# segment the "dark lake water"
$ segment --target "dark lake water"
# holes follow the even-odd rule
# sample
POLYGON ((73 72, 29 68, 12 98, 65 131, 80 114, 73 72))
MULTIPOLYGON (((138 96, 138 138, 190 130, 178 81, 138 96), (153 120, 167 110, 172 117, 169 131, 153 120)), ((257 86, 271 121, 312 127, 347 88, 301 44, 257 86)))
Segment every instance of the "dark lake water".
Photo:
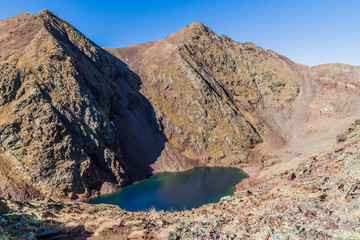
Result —
POLYGON ((118 192, 110 195, 103 196, 89 200, 88 203, 95 204, 104 203, 117 205, 124 209, 131 211, 136 211, 154 208, 158 210, 179 210, 195 208, 207 203, 218 202, 222 197, 233 194, 234 186, 241 180, 248 176, 242 171, 235 168, 213 167, 205 167, 203 168, 198 168, 187 171, 175 173, 163 173, 157 174, 149 178, 125 187, 118 192))

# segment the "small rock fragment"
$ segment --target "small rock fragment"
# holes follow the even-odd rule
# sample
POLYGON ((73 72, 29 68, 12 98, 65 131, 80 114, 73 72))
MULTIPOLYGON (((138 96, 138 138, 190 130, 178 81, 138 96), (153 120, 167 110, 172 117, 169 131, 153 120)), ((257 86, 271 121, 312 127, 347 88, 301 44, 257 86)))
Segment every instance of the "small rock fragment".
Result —
POLYGON ((295 173, 293 173, 289 175, 287 180, 290 181, 296 178, 296 177, 295 173))

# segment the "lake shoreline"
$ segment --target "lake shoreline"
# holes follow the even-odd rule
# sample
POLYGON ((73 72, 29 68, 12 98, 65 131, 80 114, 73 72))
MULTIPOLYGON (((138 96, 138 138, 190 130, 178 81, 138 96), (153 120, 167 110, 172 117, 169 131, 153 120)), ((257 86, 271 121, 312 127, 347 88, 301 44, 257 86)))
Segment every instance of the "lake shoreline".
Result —
POLYGON ((109 204, 113 204, 130 211, 146 210, 154 207, 158 210, 170 210, 168 209, 180 210, 199 207, 205 204, 218 202, 222 197, 232 195, 235 190, 235 186, 242 180, 248 177, 246 173, 240 169, 231 167, 201 167, 179 172, 169 172, 157 173, 152 176, 122 188, 117 192, 90 199, 85 203, 96 204, 102 203, 109 204), (138 201, 138 205, 135 207, 134 201, 138 201))

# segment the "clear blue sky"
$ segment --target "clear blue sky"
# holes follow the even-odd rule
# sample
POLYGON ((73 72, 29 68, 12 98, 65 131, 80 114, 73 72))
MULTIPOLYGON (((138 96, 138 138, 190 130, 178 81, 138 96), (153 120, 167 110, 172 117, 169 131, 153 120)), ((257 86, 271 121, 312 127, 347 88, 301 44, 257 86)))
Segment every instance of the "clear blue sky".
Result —
POLYGON ((152 0, 131 0, 127 1, 119 0, 105 0, 101 1, 87 0, 18 0, 10 0, 1 2, 0 19, 8 18, 22 12, 36 13, 41 10, 47 8, 73 25, 99 45, 106 47, 120 47, 160 39, 176 31, 193 22, 198 21, 202 22, 218 34, 226 34, 234 40, 241 42, 249 41, 264 48, 273 50, 288 57, 296 62, 308 65, 315 65, 325 63, 341 62, 360 66, 360 0, 354 0, 229 0, 192 0, 152 0))

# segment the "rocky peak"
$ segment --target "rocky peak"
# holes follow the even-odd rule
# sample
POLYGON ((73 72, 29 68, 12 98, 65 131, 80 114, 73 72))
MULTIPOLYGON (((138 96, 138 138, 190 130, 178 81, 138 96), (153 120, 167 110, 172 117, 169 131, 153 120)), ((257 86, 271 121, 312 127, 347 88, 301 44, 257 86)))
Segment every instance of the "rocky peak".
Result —
MULTIPOLYGON (((35 15, 29 15, 24 21, 19 21, 15 18, 1 21, 0 25, 5 27, 0 29, 0 46, 1 55, 0 64, 0 156, 1 194, 9 194, 15 198, 24 198, 38 197, 42 195, 63 198, 76 198, 80 193, 86 197, 96 193, 105 182, 121 186, 137 179, 150 175, 151 171, 143 167, 136 167, 130 164, 125 164, 127 153, 123 151, 124 141, 133 140, 127 147, 135 148, 135 144, 142 143, 138 136, 131 138, 135 128, 143 129, 143 133, 148 135, 148 141, 162 138, 154 119, 150 104, 138 91, 138 77, 126 67, 124 63, 99 47, 69 24, 49 11, 44 10, 35 15), (137 175, 131 174, 133 168, 137 168, 137 175)), ((143 146, 137 147, 139 154, 143 153, 143 146)), ((155 149, 153 154, 156 154, 156 147, 150 146, 145 147, 155 149)))
POLYGON ((185 31, 189 31, 189 34, 198 35, 202 35, 206 33, 212 34, 216 34, 213 31, 202 23, 200 22, 195 22, 185 27, 185 31))
POLYGON ((58 16, 53 13, 49 10, 48 9, 44 9, 42 10, 35 15, 42 16, 40 15, 44 16, 45 15, 50 16, 54 18, 59 18, 58 16))
MULTIPOLYGON (((325 99, 318 83, 321 68, 311 68, 297 64, 273 51, 266 50, 250 42, 238 43, 224 35, 219 36, 201 23, 196 22, 159 41, 122 48, 106 50, 122 59, 128 59, 129 66, 142 78, 141 91, 150 101, 154 107, 158 121, 163 125, 165 134, 169 140, 169 144, 187 158, 198 160, 201 164, 230 165, 260 161, 270 152, 275 152, 289 144, 301 145, 304 138, 318 137, 317 133, 325 131, 325 127, 318 127, 316 123, 320 114, 311 111, 320 104, 327 105, 331 100, 325 99), (196 128, 191 128, 195 121, 196 128), (220 119, 228 119, 225 123, 220 119), (316 129, 315 131, 305 129, 316 129)), ((346 74, 346 79, 359 79, 355 70, 350 70, 351 74, 346 74)), ((339 80, 346 69, 339 68, 339 73, 332 76, 339 80)), ((347 89, 342 98, 347 100, 341 102, 352 102, 347 89)), ((350 115, 339 109, 337 117, 350 115)), ((355 105, 351 104, 351 116, 355 115, 355 105)), ((319 148, 322 144, 313 144, 309 149, 319 148)), ((321 142, 328 144, 330 138, 326 137, 321 142)), ((336 131, 332 131, 332 135, 341 130, 339 125, 336 131)), ((356 83, 350 85, 356 88, 356 83)), ((327 67, 326 72, 331 71, 327 67)), ((322 111, 328 111, 326 107, 322 111)))

